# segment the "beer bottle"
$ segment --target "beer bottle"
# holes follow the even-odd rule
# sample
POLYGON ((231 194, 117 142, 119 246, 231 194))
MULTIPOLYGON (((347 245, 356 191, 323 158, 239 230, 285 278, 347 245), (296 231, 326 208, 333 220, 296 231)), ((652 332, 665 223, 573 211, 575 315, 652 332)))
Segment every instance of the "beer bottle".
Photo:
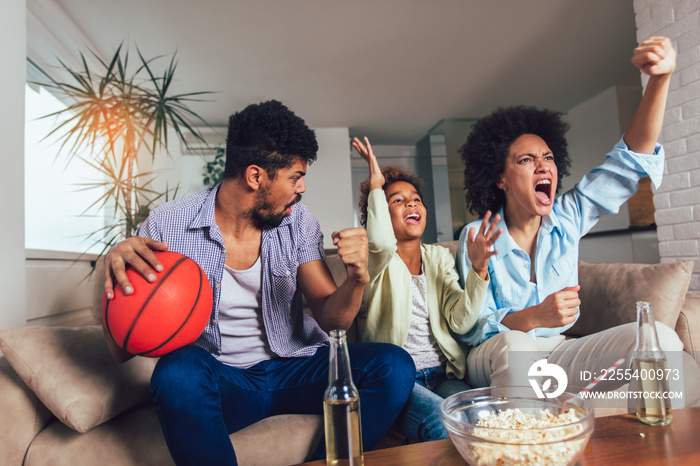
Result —
POLYGON ((324 419, 327 462, 327 466, 363 466, 363 455, 361 431, 360 400, 358 391, 352 380, 352 376, 345 330, 331 330, 330 335, 329 374, 329 384, 324 395, 324 419))
POLYGON ((659 346, 654 317, 650 302, 636 302, 637 308, 637 330, 636 343, 632 358, 632 367, 634 382, 637 391, 636 395, 637 415, 640 421, 646 424, 658 426, 669 425, 672 421, 671 401, 668 397, 669 391, 669 385, 666 356, 659 346))

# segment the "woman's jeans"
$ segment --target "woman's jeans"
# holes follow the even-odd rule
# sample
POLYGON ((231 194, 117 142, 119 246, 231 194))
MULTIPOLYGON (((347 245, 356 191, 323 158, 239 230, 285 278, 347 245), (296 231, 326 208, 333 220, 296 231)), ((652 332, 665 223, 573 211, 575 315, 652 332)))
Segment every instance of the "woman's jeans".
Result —
POLYGON ((460 379, 448 378, 444 365, 415 371, 415 383, 410 398, 394 424, 394 428, 411 440, 421 442, 448 438, 449 436, 442 423, 440 406, 443 400, 452 394, 470 389, 469 385, 460 379))
MULTIPOLYGON (((178 465, 237 465, 237 459, 228 435, 267 417, 282 414, 323 414, 323 396, 328 383, 329 350, 327 346, 318 349, 314 356, 301 358, 280 358, 261 362, 247 369, 234 368, 217 361, 207 350, 194 346, 186 346, 162 357, 157 364, 151 380, 151 391, 164 435, 172 457, 178 465)), ((390 427, 411 393, 415 368, 412 358, 401 347, 383 343, 348 343, 353 380, 360 393, 363 446, 370 451, 390 427)))

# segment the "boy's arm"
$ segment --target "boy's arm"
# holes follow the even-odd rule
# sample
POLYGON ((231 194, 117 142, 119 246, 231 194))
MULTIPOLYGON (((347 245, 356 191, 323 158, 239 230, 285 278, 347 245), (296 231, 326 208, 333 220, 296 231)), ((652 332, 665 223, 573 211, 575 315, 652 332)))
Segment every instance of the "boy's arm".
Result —
POLYGON ((394 234, 384 190, 385 179, 368 139, 364 137, 364 143, 357 138, 353 139, 352 145, 367 162, 370 170, 370 191, 367 198, 367 221, 366 226, 369 249, 369 267, 370 280, 374 279, 386 268, 397 249, 397 242, 394 234))
POLYGON ((392 226, 385 195, 383 190, 379 189, 373 189, 369 194, 368 198, 367 217, 367 232, 369 256, 368 261, 368 268, 370 276, 370 281, 375 279, 389 264, 397 249, 397 242, 392 226))
POLYGON ((444 278, 442 291, 442 307, 441 311, 451 330, 458 334, 464 334, 470 331, 475 324, 489 289, 489 277, 483 280, 471 266, 465 281, 465 288, 461 287, 458 273, 455 267, 454 257, 448 253, 442 261, 440 268, 444 278))
POLYGON ((676 53, 669 38, 662 37, 651 37, 640 44, 633 52, 632 63, 644 73, 650 76, 641 102, 624 136, 624 140, 631 151, 647 154, 653 153, 661 131, 670 80, 676 64, 676 53))
MULTIPOLYGON (((460 285, 459 275, 455 266, 455 258, 450 254, 448 260, 442 262, 444 281, 442 312, 450 327, 455 333, 462 334, 467 333, 474 325, 485 300, 489 285, 488 265, 490 258, 499 252, 492 247, 504 229, 498 227, 501 215, 497 214, 492 218, 490 210, 486 212, 478 229, 474 227, 468 229, 465 239, 468 259, 471 264, 464 281, 464 289, 460 285)), ((465 236, 463 231, 461 236, 465 236)))
POLYGON ((373 153, 371 145, 367 137, 364 137, 364 144, 356 136, 353 140, 352 145, 368 164, 370 172, 370 190, 378 189, 382 189, 385 182, 385 178, 378 164, 376 157, 373 153))

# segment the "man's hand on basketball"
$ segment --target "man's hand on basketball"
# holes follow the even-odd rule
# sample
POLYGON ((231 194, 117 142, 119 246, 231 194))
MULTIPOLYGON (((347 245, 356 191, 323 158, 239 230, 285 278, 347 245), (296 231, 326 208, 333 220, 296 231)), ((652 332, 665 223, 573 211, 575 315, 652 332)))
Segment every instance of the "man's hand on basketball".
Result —
POLYGON ((349 279, 364 285, 369 282, 368 261, 368 243, 365 228, 351 228, 332 233, 333 244, 338 248, 338 254, 346 268, 349 279))
POLYGON ((168 244, 148 238, 138 237, 132 237, 113 246, 105 256, 105 283, 104 290, 108 299, 112 299, 114 295, 114 278, 128 296, 133 292, 133 288, 125 273, 127 263, 149 281, 153 282, 156 278, 154 271, 161 272, 163 267, 153 251, 164 251, 168 249, 168 244))

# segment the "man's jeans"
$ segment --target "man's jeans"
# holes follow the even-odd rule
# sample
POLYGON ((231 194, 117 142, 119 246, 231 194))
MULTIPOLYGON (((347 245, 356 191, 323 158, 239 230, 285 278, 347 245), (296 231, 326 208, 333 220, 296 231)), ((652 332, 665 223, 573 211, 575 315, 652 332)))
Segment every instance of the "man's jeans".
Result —
MULTIPOLYGON (((187 346, 162 357, 157 364, 151 380, 151 391, 164 435, 172 457, 178 465, 237 465, 237 460, 228 435, 267 417, 280 414, 323 414, 323 395, 328 384, 329 350, 327 346, 320 348, 314 356, 306 358, 281 358, 261 362, 247 369, 234 368, 220 362, 204 349, 194 346, 187 346)), ((370 451, 390 427, 411 393, 415 368, 412 358, 398 346, 382 343, 348 343, 353 379, 360 393, 363 447, 370 451)))
POLYGON ((450 438, 442 423, 440 406, 443 400, 452 394, 471 389, 462 379, 447 378, 444 365, 415 371, 415 383, 410 398, 394 424, 394 428, 411 440, 420 442, 450 438))

